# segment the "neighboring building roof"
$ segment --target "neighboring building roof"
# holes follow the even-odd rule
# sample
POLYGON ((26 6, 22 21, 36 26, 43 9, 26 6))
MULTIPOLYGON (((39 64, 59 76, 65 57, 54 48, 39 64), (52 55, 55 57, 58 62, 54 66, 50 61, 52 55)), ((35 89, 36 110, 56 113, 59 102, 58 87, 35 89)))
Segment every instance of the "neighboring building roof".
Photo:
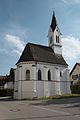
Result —
POLYGON ((77 65, 79 65, 80 67, 80 63, 76 63, 70 73, 70 77, 77 65))
POLYGON ((0 76, 0 87, 3 86, 4 86, 4 85, 7 81, 7 76, 0 76))
POLYGON ((53 33, 57 25, 55 14, 53 11, 52 21, 51 22, 50 28, 51 26, 53 33))
POLYGON ((42 62, 50 63, 55 64, 65 65, 68 66, 68 65, 62 56, 62 55, 55 54, 52 48, 47 46, 40 45, 29 43, 28 43, 25 48, 18 62, 17 63, 17 64, 21 62, 31 61, 42 62))
POLYGON ((0 76, 0 80, 7 80, 7 76, 0 76))

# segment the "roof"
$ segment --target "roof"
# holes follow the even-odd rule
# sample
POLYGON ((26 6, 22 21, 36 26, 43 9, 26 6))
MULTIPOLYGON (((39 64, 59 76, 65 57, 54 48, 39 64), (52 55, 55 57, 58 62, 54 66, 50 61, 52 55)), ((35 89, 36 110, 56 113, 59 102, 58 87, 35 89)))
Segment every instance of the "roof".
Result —
POLYGON ((40 45, 29 43, 28 43, 25 48, 21 56, 20 57, 20 58, 17 63, 17 64, 21 62, 31 61, 42 62, 50 63, 55 64, 65 65, 68 66, 66 62, 62 56, 62 55, 55 54, 52 48, 47 46, 40 45))
POLYGON ((50 28, 51 26, 53 33, 57 25, 55 14, 53 11, 52 21, 51 22, 50 28))
POLYGON ((7 76, 0 76, 0 80, 6 80, 7 78, 7 76))
POLYGON ((80 67, 80 63, 76 63, 70 73, 70 77, 77 65, 79 65, 80 67))

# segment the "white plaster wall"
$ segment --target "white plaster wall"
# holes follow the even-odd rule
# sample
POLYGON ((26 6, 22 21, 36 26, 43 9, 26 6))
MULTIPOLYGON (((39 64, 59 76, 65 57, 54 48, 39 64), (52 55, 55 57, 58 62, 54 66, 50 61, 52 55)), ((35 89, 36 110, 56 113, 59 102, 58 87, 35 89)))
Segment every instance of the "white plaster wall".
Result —
POLYGON ((34 80, 35 78, 35 73, 34 75, 35 67, 32 65, 36 64, 34 62, 32 63, 26 64, 22 64, 22 80, 26 80, 26 71, 29 70, 30 70, 30 80, 34 80))
POLYGON ((62 46, 60 33, 58 31, 58 27, 56 25, 56 28, 53 34, 54 41, 54 45, 52 47, 55 53, 58 54, 62 54, 62 47, 60 46, 62 46), (59 43, 56 43, 56 35, 59 36, 59 43))
POLYGON ((55 86, 54 81, 47 81, 45 82, 44 83, 45 89, 44 90, 44 94, 45 92, 44 96, 46 96, 46 97, 55 95, 55 86))
POLYGON ((51 28, 49 28, 48 39, 48 43, 51 48, 52 46, 52 48, 56 54, 62 54, 62 45, 61 38, 59 30, 59 29, 56 25, 55 31, 54 29, 54 33, 51 28), (56 35, 59 36, 59 43, 56 43, 56 35), (51 35, 53 39, 53 41, 54 42, 50 43, 50 39, 51 35))
POLYGON ((54 29, 54 33, 51 28, 49 28, 48 37, 48 43, 50 47, 52 43, 53 44, 62 45, 61 38, 59 31, 59 29, 56 25, 55 31, 54 29), (56 43, 56 35, 60 37, 59 38, 60 42, 58 43, 56 43), (50 45, 50 40, 49 42, 51 35, 53 37, 53 41, 50 45))
POLYGON ((15 74, 15 79, 14 82, 15 80, 14 85, 14 98, 17 99, 18 99, 18 68, 16 68, 14 72, 15 74))
POLYGON ((37 97, 43 97, 44 95, 44 81, 38 81, 37 79, 36 83, 37 81, 37 97))
POLYGON ((14 87, 14 83, 12 82, 8 82, 7 85, 8 90, 9 89, 13 89, 14 87))
POLYGON ((44 82, 44 88, 43 90, 43 85, 40 85, 40 90, 38 85, 37 84, 38 88, 37 86, 38 92, 39 95, 37 96, 41 95, 39 96, 43 96, 44 93, 44 96, 48 96, 56 94, 61 94, 60 85, 61 78, 60 77, 60 71, 62 71, 66 68, 62 66, 59 67, 58 65, 47 64, 47 65, 43 63, 42 64, 38 63, 40 64, 37 64, 37 69, 36 67, 37 71, 40 69, 42 73, 42 80, 46 81, 47 81, 47 82, 44 82), (51 80, 54 81, 51 85, 51 82, 48 82, 47 79, 48 81, 47 75, 49 69, 51 72, 51 80), (53 91, 55 92, 52 92, 53 91))
POLYGON ((60 87, 60 72, 59 67, 55 67, 54 72, 55 70, 55 94, 57 95, 61 94, 60 87))
POLYGON ((18 99, 20 99, 30 97, 38 97, 51 96, 53 95, 65 93, 65 90, 67 93, 68 88, 67 90, 68 86, 66 85, 70 85, 65 83, 67 82, 63 83, 65 82, 61 83, 63 82, 59 82, 63 80, 67 81, 68 76, 68 72, 66 70, 62 77, 60 77, 60 71, 63 72, 65 68, 64 66, 55 65, 47 63, 48 64, 39 62, 35 65, 34 61, 33 63, 23 64, 21 65, 22 67, 16 69, 16 75, 17 73, 15 80, 16 80, 15 85, 15 91, 17 90, 19 92, 15 92, 15 94, 14 97, 18 99), (42 80, 40 81, 38 81, 38 77, 37 74, 39 69, 41 70, 42 76, 42 80), (30 81, 27 81, 26 78, 26 70, 30 70, 30 81), (51 72, 51 81, 48 81, 48 79, 47 75, 49 69, 51 72), (67 78, 66 76, 67 74, 67 78), (66 88, 66 90, 64 89, 66 88), (67 86, 67 88, 66 87, 67 86))
MULTIPOLYGON (((24 86, 26 85, 24 83, 26 82, 22 83, 24 82, 21 82, 26 80, 26 71, 29 70, 30 70, 30 80, 35 80, 36 79, 36 75, 35 74, 37 73, 34 73, 36 68, 34 65, 36 64, 33 62, 29 63, 31 62, 27 63, 22 63, 18 65, 15 71, 15 81, 16 81, 18 82, 15 82, 14 93, 14 98, 18 99, 22 99, 25 95, 25 91, 26 91, 24 86), (24 89, 22 92, 23 87, 24 89)), ((33 84, 33 87, 35 90, 34 86, 33 84)), ((27 84, 26 83, 27 86, 26 87, 29 85, 27 84)), ((29 86, 30 88, 32 87, 30 86, 29 86)), ((27 90, 28 90, 28 89, 27 88, 27 90)), ((34 93, 34 90, 33 91, 34 93)), ((29 94, 28 95, 29 97, 29 94)))
POLYGON ((14 99, 18 99, 18 81, 15 81, 14 84, 14 99))
POLYGON ((30 80, 35 79, 35 74, 34 73, 35 69, 34 71, 35 67, 33 65, 36 63, 32 62, 30 63, 22 63, 18 65, 15 71, 15 81, 24 80, 26 80, 26 71, 29 70, 30 70, 30 80))
POLYGON ((58 45, 62 45, 61 38, 59 31, 59 29, 56 25, 56 27, 53 34, 54 42, 54 44, 58 45), (59 36, 59 43, 56 43, 56 35, 59 36))
POLYGON ((50 96, 55 95, 55 91, 54 82, 44 81, 36 81, 36 86, 37 84, 36 89, 37 87, 36 92, 35 94, 34 87, 34 81, 22 81, 17 84, 21 85, 22 83, 22 87, 20 89, 22 90, 18 91, 18 96, 15 96, 16 99, 22 99, 27 98, 40 97, 38 98, 42 97, 46 97, 50 96), (44 87, 45 85, 47 89, 46 88, 44 93, 44 87))
MULTIPOLYGON (((5 82, 4 88, 8 88, 7 82, 6 84, 5 82)), ((0 86, 0 88, 1 88, 1 87, 0 86)))
POLYGON ((71 93, 70 87, 69 74, 69 68, 68 70, 67 68, 63 70, 62 73, 63 74, 62 79, 63 82, 60 83, 61 93, 62 94, 71 93))
POLYGON ((54 49, 55 54, 62 54, 62 47, 58 46, 54 45, 56 46, 52 46, 53 51, 54 49))
MULTIPOLYGON (((67 69, 64 71, 63 78, 64 80, 68 81, 66 84, 66 91, 65 92, 67 93, 71 93, 70 86, 71 82, 70 84, 69 75, 69 69, 67 69), (65 78, 66 78, 66 79, 65 80, 65 78)), ((65 88, 64 87, 64 89, 65 89, 65 88)))
POLYGON ((37 94, 35 93, 34 88, 34 81, 22 81, 22 98, 29 98, 36 97, 37 94))
POLYGON ((41 63, 41 62, 37 64, 37 68, 36 69, 38 73, 39 68, 41 70, 42 74, 42 80, 48 80, 48 76, 47 75, 49 69, 51 73, 51 80, 54 80, 55 79, 55 75, 54 70, 55 66, 51 64, 47 63, 49 64, 41 63))
POLYGON ((18 69, 17 67, 14 71, 15 76, 15 80, 13 81, 18 81, 18 69))

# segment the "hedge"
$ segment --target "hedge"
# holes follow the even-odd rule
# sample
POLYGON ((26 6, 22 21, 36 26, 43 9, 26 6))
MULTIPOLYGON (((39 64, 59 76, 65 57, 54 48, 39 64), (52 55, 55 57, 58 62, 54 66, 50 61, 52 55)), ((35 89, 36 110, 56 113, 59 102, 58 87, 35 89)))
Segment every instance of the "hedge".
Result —
POLYGON ((11 96, 13 96, 13 89, 0 89, 0 97, 11 96))
POLYGON ((74 84, 76 85, 71 85, 71 92, 74 94, 80 94, 80 85, 74 84))

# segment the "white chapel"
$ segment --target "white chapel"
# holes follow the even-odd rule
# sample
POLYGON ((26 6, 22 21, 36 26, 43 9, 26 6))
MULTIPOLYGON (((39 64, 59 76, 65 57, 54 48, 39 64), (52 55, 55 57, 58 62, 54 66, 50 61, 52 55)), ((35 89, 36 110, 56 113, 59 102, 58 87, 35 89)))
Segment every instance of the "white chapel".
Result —
POLYGON ((62 55, 62 49, 61 36, 60 30, 58 27, 56 19, 54 12, 53 13, 52 19, 48 34, 48 46, 38 45, 40 44, 27 43, 27 44, 22 53, 22 54, 19 59, 16 65, 15 74, 14 94, 14 98, 17 99, 31 98, 38 97, 46 97, 55 95, 59 95, 63 94, 70 93, 70 89, 69 74, 68 65, 64 59, 62 55))

